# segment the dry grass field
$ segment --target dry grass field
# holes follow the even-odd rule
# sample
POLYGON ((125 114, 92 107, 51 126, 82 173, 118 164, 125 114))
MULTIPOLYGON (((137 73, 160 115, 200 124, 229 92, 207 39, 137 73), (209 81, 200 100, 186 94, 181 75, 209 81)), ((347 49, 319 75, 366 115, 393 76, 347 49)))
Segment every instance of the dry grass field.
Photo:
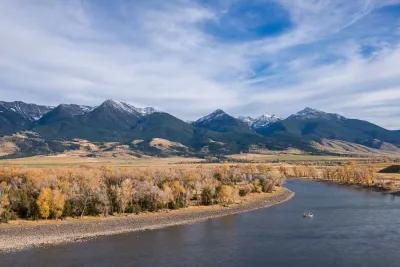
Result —
POLYGON ((268 163, 285 162, 330 162, 328 161, 337 162, 346 162, 350 161, 359 162, 364 162, 368 163, 372 162, 376 163, 378 162, 382 163, 391 162, 400 162, 400 155, 388 156, 377 154, 368 157, 364 156, 349 156, 345 155, 341 156, 323 155, 302 154, 280 153, 257 154, 247 153, 242 154, 234 154, 227 157, 233 160, 240 161, 263 163, 262 162, 268 163))
POLYGON ((332 156, 318 155, 296 154, 281 154, 278 153, 274 154, 238 154, 230 155, 228 158, 235 160, 240 160, 252 162, 263 162, 267 163, 276 162, 286 162, 309 161, 341 161, 363 159, 363 158, 346 157, 332 156))
POLYGON ((93 167, 107 166, 114 167, 130 168, 131 167, 146 167, 153 166, 158 167, 192 163, 205 161, 198 158, 172 157, 165 158, 149 157, 136 158, 132 157, 128 158, 124 157, 83 157, 72 155, 60 154, 62 155, 48 156, 38 156, 14 159, 0 160, 0 166, 6 167, 7 166, 38 168, 56 168, 88 166, 93 167))
POLYGON ((377 172, 393 164, 400 164, 400 158, 394 157, 352 157, 340 156, 318 155, 275 153, 270 154, 236 154, 228 156, 219 163, 214 162, 210 162, 204 159, 192 157, 193 158, 183 157, 143 157, 139 158, 135 157, 89 157, 70 154, 62 154, 50 156, 37 156, 22 158, 0 160, 0 167, 7 167, 47 169, 79 168, 84 167, 91 168, 106 167, 130 169, 131 168, 146 168, 151 167, 158 168, 179 166, 183 167, 187 167, 200 165, 217 166, 221 164, 244 164, 249 163, 266 164, 271 167, 290 166, 302 165, 309 166, 332 166, 345 164, 350 162, 355 163, 361 166, 371 166, 379 179, 400 180, 400 174, 382 174, 377 172))

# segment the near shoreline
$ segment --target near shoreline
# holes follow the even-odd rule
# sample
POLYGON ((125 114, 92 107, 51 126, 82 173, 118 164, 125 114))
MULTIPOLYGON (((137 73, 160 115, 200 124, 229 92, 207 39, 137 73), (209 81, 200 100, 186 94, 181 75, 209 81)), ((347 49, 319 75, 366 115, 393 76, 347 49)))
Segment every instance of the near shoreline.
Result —
POLYGON ((51 245, 108 235, 120 234, 130 232, 157 229, 175 225, 188 224, 203 221, 209 219, 220 217, 272 206, 286 201, 291 199, 295 193, 285 188, 277 188, 277 191, 273 193, 261 193, 251 194, 243 198, 242 202, 238 204, 233 204, 226 207, 218 205, 208 206, 196 206, 175 210, 168 210, 152 213, 143 213, 136 215, 131 214, 126 216, 114 216, 103 218, 72 219, 60 221, 29 222, 25 221, 10 224, 4 224, 0 225, 0 252, 15 251, 43 245, 51 245))

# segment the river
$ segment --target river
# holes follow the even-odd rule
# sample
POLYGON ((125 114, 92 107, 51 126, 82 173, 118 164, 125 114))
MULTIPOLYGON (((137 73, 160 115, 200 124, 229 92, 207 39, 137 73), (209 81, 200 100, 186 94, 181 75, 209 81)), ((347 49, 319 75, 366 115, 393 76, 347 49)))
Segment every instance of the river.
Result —
POLYGON ((246 213, 228 216, 190 225, 184 225, 149 231, 102 237, 87 241, 33 249, 12 253, 0 254, 0 266, 176 266, 355 266, 400 266, 400 198, 370 190, 325 183, 293 180, 287 182, 286 186, 297 194, 293 199, 283 204, 246 213), (301 216, 305 210, 312 210, 316 216, 312 219, 305 219, 301 216))

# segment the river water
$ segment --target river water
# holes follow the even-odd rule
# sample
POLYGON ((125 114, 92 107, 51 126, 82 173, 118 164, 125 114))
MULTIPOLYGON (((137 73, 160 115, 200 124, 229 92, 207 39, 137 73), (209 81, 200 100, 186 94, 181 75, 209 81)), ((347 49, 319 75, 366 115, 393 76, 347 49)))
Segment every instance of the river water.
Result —
POLYGON ((103 237, 83 242, 27 250, 15 253, 0 254, 0 266, 176 266, 355 266, 400 266, 400 198, 368 190, 323 183, 292 180, 285 185, 297 194, 290 202, 273 207, 188 225, 177 226, 156 230, 103 237), (312 210, 316 216, 312 219, 305 219, 301 216, 305 210, 312 210))

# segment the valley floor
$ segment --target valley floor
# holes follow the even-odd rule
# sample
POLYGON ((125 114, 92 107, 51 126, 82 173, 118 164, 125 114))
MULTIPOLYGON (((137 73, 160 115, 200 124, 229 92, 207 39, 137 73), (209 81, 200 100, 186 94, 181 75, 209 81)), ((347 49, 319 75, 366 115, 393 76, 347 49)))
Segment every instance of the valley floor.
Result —
POLYGON ((167 210, 151 213, 142 213, 137 215, 117 216, 112 216, 104 218, 67 219, 60 221, 16 221, 6 224, 0 224, 0 251, 4 252, 25 249, 31 247, 77 241, 85 239, 108 235, 119 234, 129 232, 163 228, 169 226, 199 222, 209 219, 268 207, 291 199, 295 195, 289 189, 279 187, 274 193, 258 193, 250 194, 245 197, 241 198, 241 202, 227 206, 216 205, 210 206, 194 206, 182 209, 174 210, 167 210))

